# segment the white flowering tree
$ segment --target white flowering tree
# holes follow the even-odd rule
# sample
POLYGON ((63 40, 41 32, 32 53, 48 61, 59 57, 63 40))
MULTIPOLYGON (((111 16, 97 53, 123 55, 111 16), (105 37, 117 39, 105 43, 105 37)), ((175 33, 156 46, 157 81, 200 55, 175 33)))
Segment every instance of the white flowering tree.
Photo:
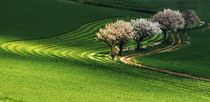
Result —
POLYGON ((127 41, 131 40, 134 34, 133 29, 133 28, 130 23, 131 22, 126 22, 122 20, 119 20, 114 23, 106 24, 104 29, 100 29, 98 33, 96 33, 97 37, 97 40, 104 41, 111 49, 111 56, 113 60, 118 53, 119 52, 115 50, 117 50, 117 46, 119 46, 120 49, 119 54, 122 55, 123 46, 127 41))
POLYGON ((186 10, 183 14, 183 16, 185 20, 185 27, 190 26, 194 24, 199 23, 203 24, 205 22, 201 21, 200 20, 200 19, 197 15, 193 10, 186 10))
POLYGON ((157 22, 161 25, 160 27, 164 34, 164 41, 166 41, 166 38, 168 31, 177 31, 177 28, 183 28, 185 24, 185 21, 182 15, 179 11, 173 11, 169 9, 164 9, 164 11, 161 11, 157 13, 153 16, 151 17, 151 21, 153 22, 157 22))
POLYGON ((139 50, 140 48, 140 42, 146 38, 147 37, 151 35, 158 34, 159 34, 163 31, 161 31, 159 23, 157 22, 154 23, 148 20, 144 19, 138 19, 134 20, 131 20, 131 24, 134 28, 134 34, 133 39, 137 44, 137 48, 135 49, 139 50))

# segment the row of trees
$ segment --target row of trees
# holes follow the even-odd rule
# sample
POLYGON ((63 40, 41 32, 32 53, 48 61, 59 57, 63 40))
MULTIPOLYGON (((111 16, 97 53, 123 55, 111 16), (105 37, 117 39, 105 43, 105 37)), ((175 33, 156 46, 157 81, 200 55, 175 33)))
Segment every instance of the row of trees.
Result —
POLYGON ((112 23, 106 24, 104 29, 101 28, 97 34, 96 32, 97 37, 96 39, 104 42, 109 46, 111 50, 110 54, 113 60, 117 54, 122 55, 123 47, 123 45, 127 43, 130 40, 135 41, 137 45, 136 49, 139 50, 140 48, 140 42, 146 38, 151 35, 163 33, 164 34, 164 38, 163 42, 166 42, 167 34, 170 34, 167 32, 176 32, 178 28, 184 28, 188 26, 192 25, 196 23, 202 23, 197 15, 194 11, 190 10, 185 11, 183 14, 178 11, 174 11, 169 9, 164 9, 164 10, 157 13, 148 20, 146 19, 141 18, 127 22, 122 20, 118 20, 114 23, 112 23))

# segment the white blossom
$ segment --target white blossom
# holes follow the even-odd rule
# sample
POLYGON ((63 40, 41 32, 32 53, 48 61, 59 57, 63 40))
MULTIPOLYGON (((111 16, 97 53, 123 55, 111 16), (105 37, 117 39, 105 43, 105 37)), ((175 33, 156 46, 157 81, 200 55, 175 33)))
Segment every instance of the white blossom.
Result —
POLYGON ((182 14, 178 11, 173 11, 169 9, 164 9, 164 11, 161 11, 155 14, 151 19, 152 20, 150 21, 157 22, 161 25, 161 29, 164 30, 168 31, 171 30, 176 31, 178 27, 179 28, 183 28, 185 24, 184 18, 183 18, 182 14))
POLYGON ((186 10, 183 15, 183 16, 185 20, 185 27, 188 26, 192 25, 196 23, 202 23, 202 21, 200 21, 200 20, 196 13, 192 10, 186 10))
POLYGON ((100 29, 98 33, 96 33, 97 37, 97 39, 105 42, 112 49, 116 46, 119 45, 120 47, 120 55, 122 52, 122 45, 126 43, 128 41, 132 39, 134 34, 133 30, 133 26, 129 23, 131 22, 126 22, 122 20, 119 20, 114 23, 106 24, 104 29, 100 29))
POLYGON ((105 29, 100 29, 98 33, 97 34, 98 39, 100 39, 104 41, 105 40, 109 41, 113 41, 117 44, 126 42, 131 39, 132 39, 133 35, 134 35, 133 28, 129 22, 126 22, 122 20, 119 20, 114 23, 107 24, 105 25, 105 29))
POLYGON ((138 19, 134 20, 131 20, 131 24, 134 28, 134 35, 133 40, 134 40, 138 42, 151 35, 158 34, 162 32, 160 28, 160 26, 158 22, 156 22, 154 23, 150 21, 145 19, 138 19))

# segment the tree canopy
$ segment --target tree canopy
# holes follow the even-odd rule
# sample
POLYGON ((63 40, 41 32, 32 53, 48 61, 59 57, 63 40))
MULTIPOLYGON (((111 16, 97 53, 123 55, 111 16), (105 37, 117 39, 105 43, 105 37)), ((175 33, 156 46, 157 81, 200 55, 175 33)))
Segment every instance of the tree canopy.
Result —
POLYGON ((160 24, 158 22, 154 22, 154 23, 146 19, 138 19, 134 20, 131 20, 131 24, 134 28, 134 35, 133 40, 137 42, 137 49, 141 48, 140 47, 140 41, 141 41, 145 38, 151 35, 158 34, 162 32, 160 28, 160 24))

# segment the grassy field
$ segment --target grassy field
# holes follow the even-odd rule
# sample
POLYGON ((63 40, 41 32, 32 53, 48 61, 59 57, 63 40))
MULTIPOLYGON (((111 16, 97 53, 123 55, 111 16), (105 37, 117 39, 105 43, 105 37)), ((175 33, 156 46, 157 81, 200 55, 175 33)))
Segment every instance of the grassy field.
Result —
MULTIPOLYGON (((93 36, 96 29, 100 28, 100 23, 104 24, 113 20, 114 19, 107 19, 94 22, 83 26, 78 30, 62 35, 50 38, 35 40, 18 41, 6 43, 0 46, 11 54, 1 54, 9 56, 0 62, 3 63, 1 67, 1 94, 4 99, 13 100, 36 101, 126 101, 160 101, 165 100, 172 101, 199 101, 203 102, 208 100, 208 90, 209 82, 177 77, 153 71, 143 69, 111 61, 105 57, 99 57, 92 55, 95 53, 106 50, 104 43, 98 43, 97 41, 88 39, 93 36), (21 54, 26 56, 16 56, 11 53, 21 54), (82 44, 83 41, 89 44, 82 44), (85 32, 80 34, 79 32, 85 32), (80 36, 86 36, 81 38, 80 36), (35 57, 37 58, 30 58, 35 57)), ((152 43, 162 37, 156 37, 150 39, 157 39, 149 43, 152 43)))
MULTIPOLYGON (((184 46, 184 47, 178 50, 172 51, 174 52, 160 53, 145 56, 134 58, 144 64, 155 66, 164 69, 180 72, 203 77, 210 78, 210 66, 209 62, 210 56, 208 52, 210 51, 209 44, 208 42, 210 42, 209 37, 210 30, 206 31, 200 32, 199 31, 188 34, 188 35, 190 39, 191 45, 187 46, 184 46)), ((187 42, 183 41, 183 45, 184 44, 187 42)), ((182 35, 182 37, 184 36, 186 35, 182 35)))
MULTIPOLYGON (((181 34, 182 39, 183 37, 183 42, 181 43, 185 44, 187 39, 186 40, 186 35, 191 43, 191 45, 189 46, 185 46, 182 48, 178 50, 172 52, 156 54, 151 55, 142 57, 137 57, 136 60, 138 60, 142 62, 143 63, 169 70, 186 73, 198 76, 207 77, 205 78, 210 78, 210 63, 209 65, 210 56, 209 52, 210 50, 209 45, 210 47, 210 38, 209 40, 210 34, 210 30, 205 30, 207 31, 199 31, 185 34, 181 34)), ((210 13, 208 12, 210 9, 210 7, 207 5, 209 1, 202 1, 202 0, 197 4, 194 5, 199 5, 201 6, 195 9, 199 16, 200 16, 201 20, 203 20, 207 23, 209 23, 210 21, 210 13)))
MULTIPOLYGON (((148 17, 151 15, 126 11, 91 6, 79 4, 72 2, 68 2, 48 0, 21 0, 17 1, 9 0, 3 0, 0 7, 4 11, 0 19, 0 37, 1 43, 0 56, 0 101, 23 101, 58 102, 69 101, 73 102, 106 101, 108 102, 113 101, 125 102, 132 101, 132 102, 139 101, 149 102, 154 101, 160 102, 164 101, 177 102, 204 102, 209 101, 209 89, 210 83, 203 81, 179 77, 140 68, 123 64, 118 62, 113 62, 103 55, 107 52, 107 47, 103 42, 99 42, 94 39, 96 31, 107 23, 119 19, 131 19, 118 16, 131 16, 148 17), (12 15, 11 13, 16 10, 18 10, 12 15), (20 10, 24 14, 20 15, 20 10), (34 11, 34 8, 40 9, 34 11), (20 40, 22 39, 31 39, 29 40, 20 40), (43 38, 41 39, 33 39, 35 38, 43 38)), ((159 40, 163 37, 159 35, 151 38, 144 42, 144 45, 151 44, 159 40)), ((130 47, 129 43, 126 47, 130 47)))
MULTIPOLYGON (((199 4, 198 3, 201 1, 196 0, 71 0, 74 1, 83 1, 83 3, 97 4, 106 6, 120 8, 120 9, 124 9, 141 10, 152 11, 156 12, 165 8, 177 9, 178 8, 179 10, 194 9, 199 8, 199 4)), ((207 2, 206 0, 201 0, 202 3, 202 1, 206 1, 207 2)))
MULTIPOLYGON (((169 8, 175 10, 177 10, 184 11, 188 9, 192 9, 196 11, 196 12, 200 17, 202 20, 209 21, 209 19, 210 11, 209 13, 210 8, 209 4, 210 0, 79 0, 82 1, 85 3, 92 3, 96 5, 99 4, 106 6, 111 7, 122 9, 130 9, 136 11, 140 10, 144 11, 150 11, 157 12, 166 8, 166 9, 169 8)), ((71 0, 74 1, 79 1, 77 0, 71 0)), ((70 0, 65 0, 68 1, 70 0)))
MULTIPOLYGON (((195 32, 191 34, 186 35, 190 37, 190 41, 193 45, 185 47, 184 48, 178 51, 171 52, 162 54, 157 54, 143 57, 139 57, 135 59, 138 60, 146 64, 156 66, 165 69, 169 69, 175 71, 182 72, 204 77, 210 78, 210 63, 209 65, 210 55, 208 53, 210 49, 208 46, 210 46, 209 39, 208 40, 210 31, 201 32, 195 32)), ((210 14, 209 9, 210 11, 210 6, 208 5, 210 1, 208 0, 183 0, 185 1, 177 0, 155 0, 157 1, 151 0, 105 0, 103 3, 102 0, 83 0, 86 2, 94 3, 99 4, 108 5, 119 8, 125 9, 134 8, 137 10, 148 10, 156 12, 165 8, 167 8, 184 11, 184 10, 191 9, 195 10, 201 19, 202 20, 208 23, 210 22, 210 14)), ((183 35, 182 35, 183 38, 187 36, 183 35)))
POLYGON ((119 16, 137 16, 148 17, 148 15, 120 10, 90 6, 78 4, 79 3, 69 2, 65 2, 58 0, 21 0, 17 1, 11 0, 1 0, 0 13, 1 17, 0 18, 0 43, 7 41, 17 40, 19 39, 38 38, 47 37, 62 34, 74 30, 87 23, 104 18, 114 17, 119 16))
MULTIPOLYGON (((189 36, 191 44, 193 45, 185 47, 184 48, 178 51, 171 52, 162 54, 157 54, 143 57, 139 57, 135 59, 138 60, 143 63, 150 65, 156 66, 165 69, 169 69, 175 71, 192 74, 198 76, 207 77, 205 78, 210 78, 210 66, 209 62, 210 58, 210 54, 208 53, 210 50, 209 45, 210 47, 209 38, 209 29, 208 31, 202 32, 195 32, 191 34, 191 33, 186 35, 189 36)), ((88 3, 102 4, 124 9, 134 8, 137 10, 147 10, 156 12, 165 8, 167 8, 184 11, 184 10, 191 9, 195 10, 198 15, 199 15, 200 19, 208 23, 210 22, 210 14, 209 9, 210 11, 210 6, 208 5, 210 1, 208 0, 155 0, 83 0, 84 2, 88 3)), ((186 37, 183 33, 182 37, 186 39, 186 37)))

